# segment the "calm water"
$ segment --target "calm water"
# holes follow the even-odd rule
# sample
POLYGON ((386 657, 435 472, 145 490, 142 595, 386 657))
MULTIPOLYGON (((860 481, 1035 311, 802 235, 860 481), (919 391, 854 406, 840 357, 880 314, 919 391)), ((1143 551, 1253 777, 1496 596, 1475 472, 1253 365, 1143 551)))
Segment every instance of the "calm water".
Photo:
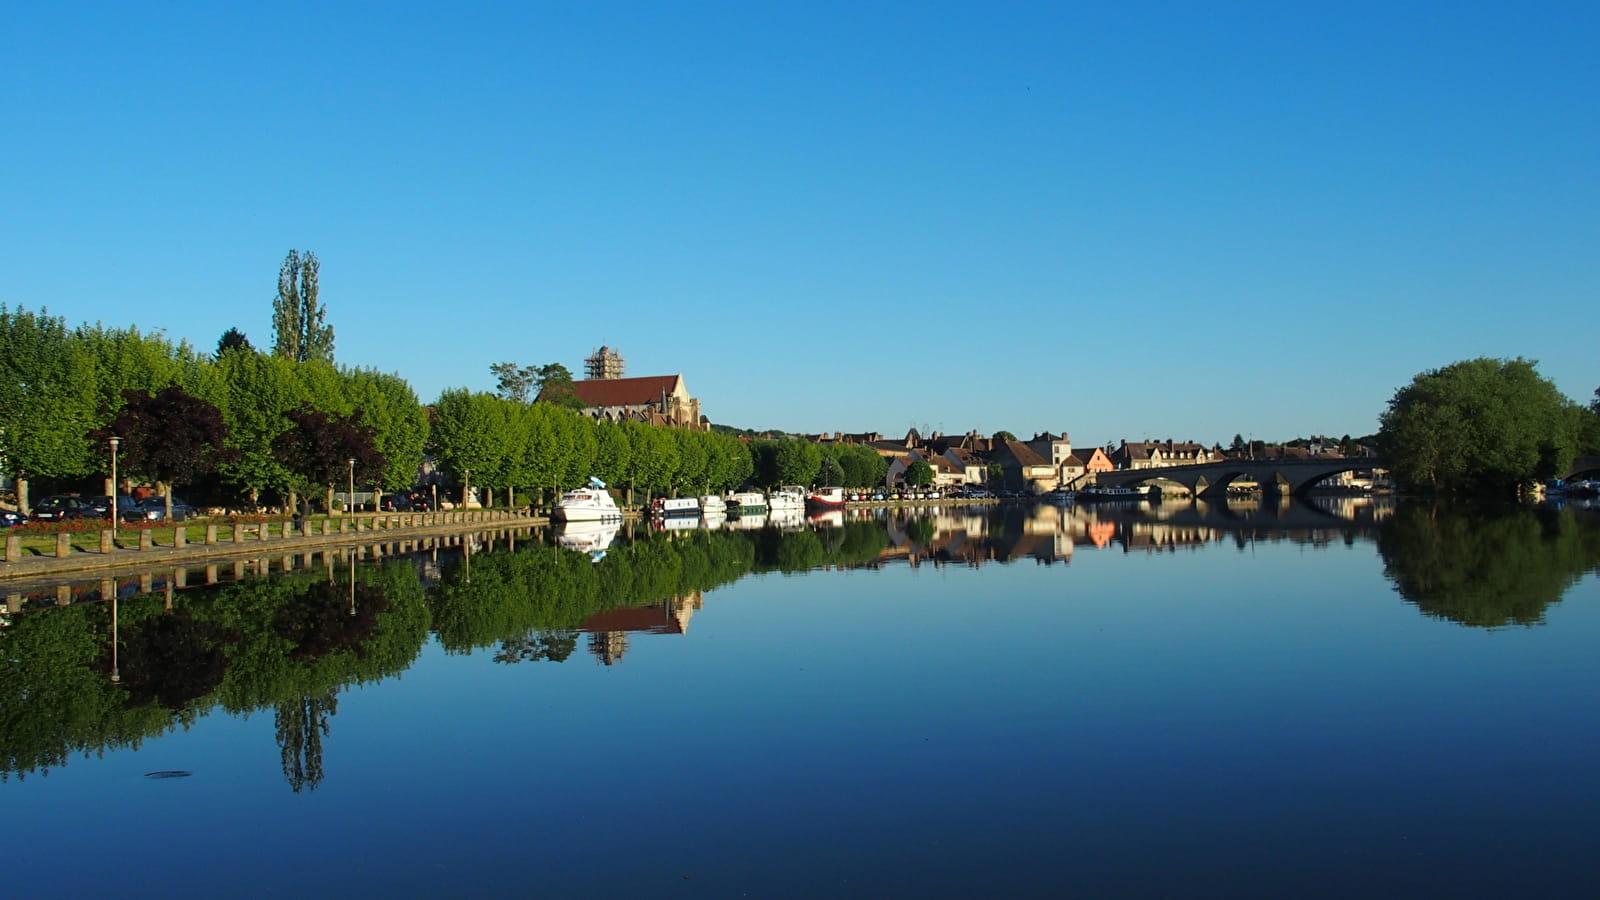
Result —
POLYGON ((25 600, 0 629, 0 812, 6 892, 12 896, 352 896, 1306 896, 1590 896, 1600 819, 1600 586, 1600 527, 1593 512, 1333 503, 1079 510, 1020 506, 706 532, 573 533, 358 563, 339 556, 287 575, 61 607, 25 600))

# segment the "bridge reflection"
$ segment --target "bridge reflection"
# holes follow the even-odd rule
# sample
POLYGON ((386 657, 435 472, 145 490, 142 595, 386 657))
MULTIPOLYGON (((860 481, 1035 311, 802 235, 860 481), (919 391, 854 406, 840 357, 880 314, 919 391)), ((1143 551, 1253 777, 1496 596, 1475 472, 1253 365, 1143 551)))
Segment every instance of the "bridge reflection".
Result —
POLYGON ((939 565, 954 563, 976 566, 989 562, 1031 559, 1044 564, 1070 561, 1076 551, 1087 549, 1159 552, 1229 541, 1241 546, 1260 541, 1325 545, 1373 538, 1380 523, 1393 511, 1389 500, 1364 496, 1303 498, 1271 496, 1151 503, 1108 503, 1062 507, 1048 504, 1017 504, 854 511, 855 517, 881 520, 889 533, 890 545, 872 565, 889 561, 939 565))

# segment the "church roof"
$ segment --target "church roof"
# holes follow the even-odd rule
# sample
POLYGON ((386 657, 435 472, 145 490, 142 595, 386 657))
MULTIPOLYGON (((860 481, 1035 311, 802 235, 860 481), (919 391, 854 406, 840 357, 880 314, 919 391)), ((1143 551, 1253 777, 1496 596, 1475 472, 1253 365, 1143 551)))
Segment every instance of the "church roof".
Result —
POLYGON ((608 379, 590 379, 572 382, 574 393, 588 407, 637 406, 660 402, 664 394, 671 394, 677 389, 682 375, 666 375, 608 379))

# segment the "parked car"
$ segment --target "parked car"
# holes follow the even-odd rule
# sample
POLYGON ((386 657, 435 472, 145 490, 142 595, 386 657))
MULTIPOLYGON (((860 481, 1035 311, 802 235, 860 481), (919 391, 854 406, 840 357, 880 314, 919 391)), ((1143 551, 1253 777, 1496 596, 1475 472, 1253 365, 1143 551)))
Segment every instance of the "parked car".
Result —
POLYGON ((74 496, 52 495, 42 499, 35 505, 32 517, 34 521, 61 521, 67 519, 90 517, 97 515, 92 506, 82 498, 74 496))
POLYGON ((390 494, 384 496, 380 503, 380 510, 386 512, 404 512, 413 511, 414 505, 411 499, 402 495, 390 494))
MULTIPOLYGON (((128 523, 143 521, 147 519, 146 511, 139 507, 138 502, 132 496, 118 495, 116 499, 119 520, 128 523)), ((88 508, 87 516, 109 519, 112 499, 109 495, 91 495, 80 499, 88 508)))
MULTIPOLYGON (((143 512, 143 521, 164 521, 166 517, 166 501, 160 497, 148 497, 138 501, 136 508, 138 512, 143 512)), ((171 500, 172 520, 177 522, 186 521, 196 515, 196 509, 179 497, 173 496, 171 500)), ((124 520, 129 520, 125 513, 124 520)), ((135 522, 139 519, 130 519, 135 522)))
POLYGON ((26 523, 28 518, 20 513, 12 510, 0 510, 0 528, 6 528, 15 527, 26 523))

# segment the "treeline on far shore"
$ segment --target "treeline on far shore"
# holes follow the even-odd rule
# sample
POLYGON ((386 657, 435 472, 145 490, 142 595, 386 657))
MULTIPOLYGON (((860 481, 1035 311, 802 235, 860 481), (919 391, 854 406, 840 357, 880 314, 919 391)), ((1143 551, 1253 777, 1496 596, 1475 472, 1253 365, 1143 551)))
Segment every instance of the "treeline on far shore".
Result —
POLYGON ((428 408, 399 374, 259 352, 242 340, 222 342, 213 354, 157 334, 96 324, 70 327, 62 317, 0 305, 0 459, 16 483, 18 505, 27 510, 30 495, 73 490, 99 494, 116 461, 120 485, 149 483, 206 504, 257 506, 319 495, 331 506, 336 488, 397 493, 417 486, 425 457, 435 460, 438 482, 450 487, 488 489, 493 500, 516 504, 541 501, 594 475, 631 494, 722 492, 750 482, 760 485, 829 483, 852 487, 881 483, 887 463, 867 446, 823 447, 799 440, 755 441, 713 432, 656 427, 633 421, 598 421, 559 405, 528 402, 465 389, 448 389, 428 408))

